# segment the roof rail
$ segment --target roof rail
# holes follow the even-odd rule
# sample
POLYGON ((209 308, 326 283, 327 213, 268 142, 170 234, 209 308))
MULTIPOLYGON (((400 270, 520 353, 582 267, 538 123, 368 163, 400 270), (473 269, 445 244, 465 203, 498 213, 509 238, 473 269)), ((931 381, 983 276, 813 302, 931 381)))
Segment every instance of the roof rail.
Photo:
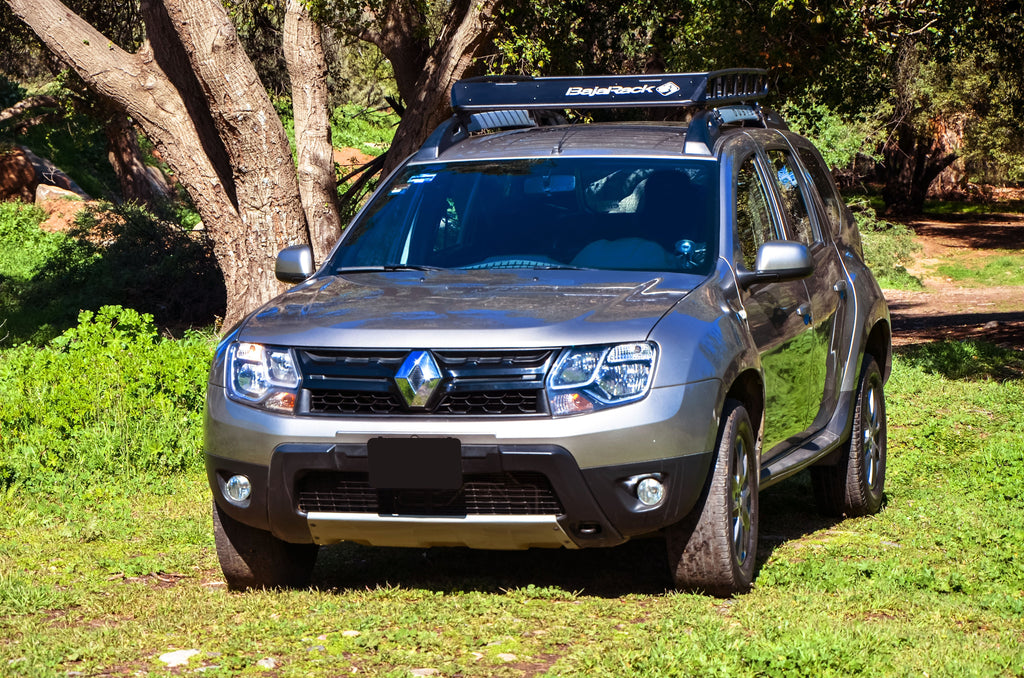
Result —
POLYGON ((737 68, 701 73, 686 73, 643 75, 560 77, 490 76, 460 80, 452 87, 451 102, 454 112, 461 113, 510 109, 527 110, 572 108, 675 107, 718 105, 748 101, 765 96, 768 90, 767 70, 737 68))

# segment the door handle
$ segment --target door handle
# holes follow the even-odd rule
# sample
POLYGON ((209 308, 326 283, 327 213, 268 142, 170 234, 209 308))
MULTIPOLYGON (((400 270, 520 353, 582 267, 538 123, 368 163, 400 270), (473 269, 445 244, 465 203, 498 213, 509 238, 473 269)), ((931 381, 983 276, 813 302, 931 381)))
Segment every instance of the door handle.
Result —
POLYGON ((805 325, 810 325, 813 321, 811 312, 810 305, 805 303, 800 305, 797 309, 797 313, 803 318, 805 325))
POLYGON ((847 283, 845 279, 841 279, 834 284, 833 288, 838 294, 841 299, 845 300, 847 291, 847 283))

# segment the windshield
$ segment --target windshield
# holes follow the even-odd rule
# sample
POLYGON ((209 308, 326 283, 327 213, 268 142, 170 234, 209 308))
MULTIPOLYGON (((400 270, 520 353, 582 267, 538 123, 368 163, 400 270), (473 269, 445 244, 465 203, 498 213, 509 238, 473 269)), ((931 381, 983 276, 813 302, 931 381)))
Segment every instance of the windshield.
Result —
POLYGON ((717 166, 714 162, 625 158, 574 158, 486 161, 407 166, 379 194, 345 236, 328 267, 333 271, 357 268, 587 268, 611 270, 674 271, 707 275, 713 266, 717 236, 717 166))

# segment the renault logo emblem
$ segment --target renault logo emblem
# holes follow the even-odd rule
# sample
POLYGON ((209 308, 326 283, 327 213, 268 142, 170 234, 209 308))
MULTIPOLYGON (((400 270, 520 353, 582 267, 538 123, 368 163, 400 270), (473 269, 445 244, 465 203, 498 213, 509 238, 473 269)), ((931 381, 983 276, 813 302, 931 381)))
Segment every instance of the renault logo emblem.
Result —
POLYGON ((426 351, 413 351, 402 363, 395 375, 395 382, 403 398, 408 406, 421 408, 426 406, 442 379, 441 371, 432 355, 426 351))

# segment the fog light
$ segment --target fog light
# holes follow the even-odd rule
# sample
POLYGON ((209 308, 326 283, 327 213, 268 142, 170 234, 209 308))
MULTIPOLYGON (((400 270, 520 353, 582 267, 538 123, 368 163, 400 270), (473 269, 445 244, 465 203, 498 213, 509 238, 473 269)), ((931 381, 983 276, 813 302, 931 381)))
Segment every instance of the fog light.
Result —
POLYGON ((248 478, 243 475, 234 475, 229 478, 225 485, 225 493, 228 498, 235 502, 244 502, 248 500, 251 494, 251 484, 248 478))
POLYGON ((646 506, 652 507, 662 502, 665 496, 665 486, 659 479, 652 477, 646 477, 639 481, 636 487, 636 495, 640 502, 646 506))

